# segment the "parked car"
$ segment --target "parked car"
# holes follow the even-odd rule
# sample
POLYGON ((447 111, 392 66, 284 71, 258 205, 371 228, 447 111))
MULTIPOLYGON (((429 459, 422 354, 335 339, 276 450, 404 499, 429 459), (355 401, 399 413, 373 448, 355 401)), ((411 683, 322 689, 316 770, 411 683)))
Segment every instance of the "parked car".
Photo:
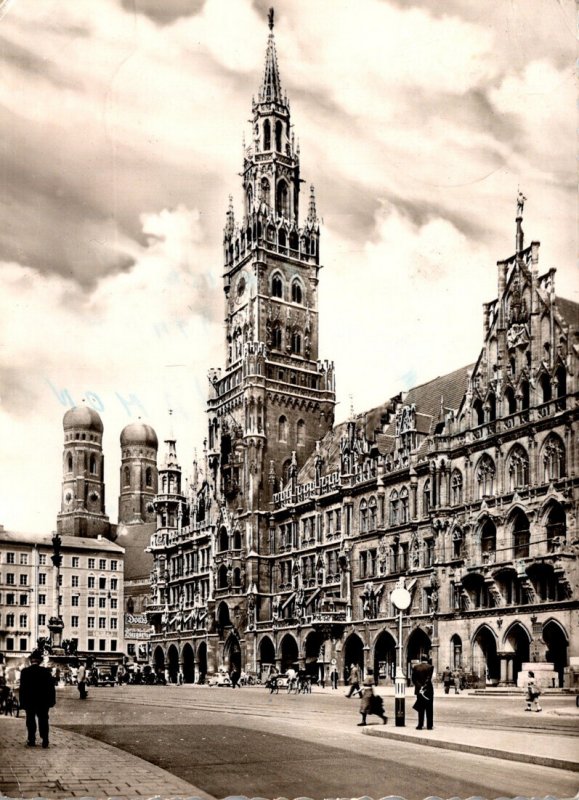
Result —
POLYGON ((102 667, 98 669, 98 675, 97 680, 95 685, 100 686, 113 686, 117 683, 110 667, 102 667))
POLYGON ((228 674, 224 672, 219 672, 207 680, 207 685, 210 687, 231 687, 232 683, 230 678, 228 674))

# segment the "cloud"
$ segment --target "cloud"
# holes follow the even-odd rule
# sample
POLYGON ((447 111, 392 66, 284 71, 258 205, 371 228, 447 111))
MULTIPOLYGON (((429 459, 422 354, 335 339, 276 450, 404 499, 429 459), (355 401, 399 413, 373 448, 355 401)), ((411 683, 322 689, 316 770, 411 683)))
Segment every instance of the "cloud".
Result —
POLYGON ((203 233, 198 211, 182 207, 142 215, 143 231, 148 240, 129 271, 105 277, 90 291, 82 290, 75 281, 52 275, 43 275, 33 268, 7 263, 2 264, 3 290, 0 300, 0 380, 3 387, 0 410, 0 433, 3 443, 0 461, 5 480, 3 492, 25 527, 34 526, 35 515, 26 498, 31 486, 38 487, 37 504, 42 505, 44 517, 54 517, 61 476, 60 456, 62 445, 61 419, 66 408, 85 399, 101 413, 105 426, 105 451, 112 454, 107 470, 108 512, 116 518, 118 437, 123 426, 139 415, 153 423, 162 438, 169 408, 173 408, 185 465, 191 460, 194 441, 201 441, 205 433, 204 408, 208 367, 221 363, 221 310, 215 306, 220 293, 215 292, 212 277, 204 271, 203 233), (20 470, 12 468, 16 452, 26 455, 20 470), (37 447, 50 441, 51 449, 37 447), (27 482, 20 478, 25 467, 27 482))
POLYGON ((203 7, 205 0, 164 0, 160 4, 158 0, 121 0, 122 7, 128 12, 135 14, 141 14, 148 17, 159 25, 167 25, 172 23, 180 18, 194 15, 198 13, 203 7))

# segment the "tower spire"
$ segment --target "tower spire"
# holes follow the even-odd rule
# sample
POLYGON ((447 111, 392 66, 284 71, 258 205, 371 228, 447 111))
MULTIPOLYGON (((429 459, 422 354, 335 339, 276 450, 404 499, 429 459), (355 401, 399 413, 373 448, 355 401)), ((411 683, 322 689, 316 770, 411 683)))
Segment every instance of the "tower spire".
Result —
POLYGON ((283 100, 277 60, 273 30, 274 24, 274 9, 270 8, 268 16, 268 23, 270 31, 267 45, 264 76, 263 82, 259 94, 259 102, 264 103, 274 102, 283 103, 283 100))

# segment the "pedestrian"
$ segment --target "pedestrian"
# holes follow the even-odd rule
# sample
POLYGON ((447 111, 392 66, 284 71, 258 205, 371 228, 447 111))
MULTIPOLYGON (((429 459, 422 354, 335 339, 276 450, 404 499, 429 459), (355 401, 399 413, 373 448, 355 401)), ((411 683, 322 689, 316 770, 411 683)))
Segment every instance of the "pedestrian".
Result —
POLYGON ((239 686, 240 674, 240 672, 237 667, 233 667, 233 668, 230 674, 231 686, 233 689, 239 686))
POLYGON ((349 678, 349 682, 350 688, 346 696, 348 698, 357 693, 361 698, 362 694, 362 691, 360 687, 360 671, 357 664, 352 664, 350 668, 349 678))
POLYGON ((449 666, 446 667, 442 674, 442 680, 444 688, 444 693, 449 694, 450 687, 452 682, 452 673, 449 666))
POLYGON ((361 697, 360 712, 362 716, 362 720, 357 726, 366 726, 366 715, 376 715, 381 718, 384 725, 387 724, 387 717, 385 714, 382 697, 374 694, 374 680, 372 670, 368 669, 368 673, 363 682, 363 691, 361 697))
POLYGON ((337 690, 338 686, 338 682, 339 676, 338 671, 335 665, 334 665, 331 670, 330 675, 331 686, 333 690, 337 690))
POLYGON ((38 651, 33 651, 30 656, 30 666, 24 668, 21 673, 20 688, 20 705, 26 711, 27 741, 27 746, 35 746, 36 740, 37 720, 38 722, 38 731, 42 740, 42 747, 46 749, 49 745, 49 709, 56 704, 56 696, 54 680, 49 669, 41 666, 42 660, 42 654, 38 651))
POLYGON ((412 681, 415 687, 416 702, 413 707, 418 713, 418 722, 417 729, 423 729, 425 716, 428 731, 433 729, 433 706, 434 692, 432 682, 432 677, 434 669, 432 665, 428 663, 428 656, 422 655, 420 663, 415 665, 412 671, 412 681))
POLYGON ((84 664, 80 664, 77 673, 77 688, 79 692, 79 696, 81 700, 86 699, 87 695, 86 684, 86 668, 84 664))
POLYGON ((541 694, 541 689, 535 684, 535 676, 533 671, 528 671, 526 686, 526 706, 525 711, 532 711, 541 712, 542 710, 539 702, 539 698, 541 694))

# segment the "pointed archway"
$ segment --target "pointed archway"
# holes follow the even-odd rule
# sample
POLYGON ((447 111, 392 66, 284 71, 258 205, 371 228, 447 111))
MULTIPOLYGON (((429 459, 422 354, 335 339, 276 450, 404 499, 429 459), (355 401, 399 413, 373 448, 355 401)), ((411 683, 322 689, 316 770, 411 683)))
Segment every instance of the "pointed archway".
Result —
POLYGON ((506 631, 504 639, 506 652, 512 652, 512 662, 513 680, 517 685, 518 679, 518 675, 522 670, 522 664, 530 662, 530 648, 531 636, 525 627, 520 623, 516 622, 506 631))
POLYGON ((304 651, 305 659, 305 669, 309 675, 316 678, 321 681, 323 678, 325 666, 322 658, 320 658, 322 649, 323 642, 320 634, 316 631, 311 631, 306 638, 304 651))
POLYGON ((179 665, 179 659, 177 647, 173 644, 169 647, 167 655, 169 679, 170 683, 178 683, 179 665))
POLYGON ((374 678, 376 683, 384 684, 388 684, 394 681, 396 665, 396 643, 392 635, 386 631, 382 631, 378 636, 374 645, 374 678))
POLYGON ((242 663, 241 650, 239 639, 232 632, 229 636, 225 644, 224 651, 224 664, 229 674, 234 671, 241 672, 242 663))
POLYGON ((364 646, 362 640, 356 633, 352 633, 346 640, 344 647, 344 681, 348 681, 349 672, 352 665, 357 665, 360 670, 361 678, 364 674, 364 646))
POLYGON ((297 665, 299 656, 297 643, 294 637, 287 633, 282 640, 280 647, 281 667, 281 671, 284 672, 291 667, 297 668, 297 665))
POLYGON ((472 642, 471 671, 476 678, 479 685, 483 688, 486 686, 487 681, 498 683, 500 676, 500 669, 499 658, 497 652, 497 642, 494 634, 485 624, 475 632, 472 642))
POLYGON ((206 678, 207 674, 207 645, 204 641, 199 644, 197 649, 198 663, 198 670, 199 674, 198 681, 201 684, 205 683, 206 678))
POLYGON ((263 675, 268 675, 270 670, 270 666, 275 665, 276 661, 275 656, 275 649, 272 641, 268 636, 264 636, 259 645, 260 678, 263 675))
POLYGON ((194 655, 192 646, 188 643, 186 643, 183 648, 182 654, 183 666, 183 679, 184 683, 194 683, 195 679, 195 674, 194 655))
POLYGON ((153 658, 154 668, 156 673, 160 672, 163 673, 165 666, 165 655, 162 647, 159 644, 155 649, 153 654, 153 658))
POLYGON ((431 657, 432 644, 431 640, 427 633, 421 628, 416 628, 411 633, 408 639, 407 648, 407 663, 408 677, 410 677, 413 664, 420 661, 425 656, 429 661, 431 657))
POLYGON ((568 638, 562 626, 555 620, 550 620, 543 626, 543 640, 547 646, 546 660, 554 665, 554 669, 557 677, 557 686, 561 688, 564 684, 564 670, 568 663, 568 638))

